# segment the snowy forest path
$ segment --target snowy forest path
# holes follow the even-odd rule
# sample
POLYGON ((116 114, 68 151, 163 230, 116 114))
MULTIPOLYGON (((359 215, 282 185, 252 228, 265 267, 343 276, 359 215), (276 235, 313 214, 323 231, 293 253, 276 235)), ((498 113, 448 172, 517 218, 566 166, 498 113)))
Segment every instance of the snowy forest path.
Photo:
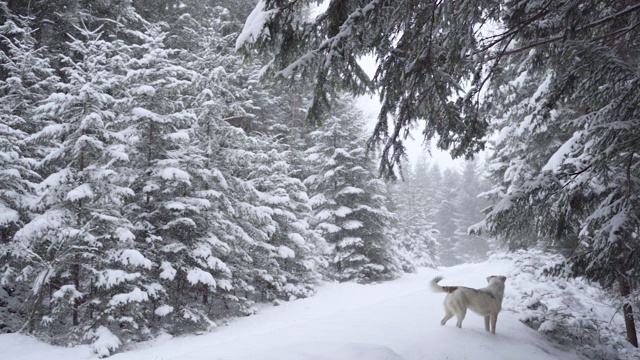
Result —
MULTIPOLYGON (((442 305, 444 294, 430 292, 427 282, 437 275, 444 275, 443 284, 483 287, 487 275, 502 274, 509 276, 511 262, 495 260, 479 264, 467 264, 441 269, 421 269, 415 274, 408 274, 398 280, 377 284, 363 285, 348 283, 322 285, 314 297, 284 303, 278 307, 266 306, 256 315, 236 320, 204 335, 173 338, 166 337, 135 345, 132 349, 112 356, 113 360, 149 359, 154 360, 310 360, 385 359, 395 360, 442 359, 579 359, 575 353, 559 349, 550 343, 540 334, 521 323, 516 314, 507 310, 500 313, 496 336, 485 332, 482 317, 469 312, 460 330, 450 322, 446 327, 439 324, 444 312, 442 305)), ((57 348, 56 355, 62 355, 59 359, 80 359, 81 350, 77 347, 64 354, 66 349, 57 348)), ((35 353, 22 351, 16 360, 36 359, 35 353)), ((57 356, 50 356, 38 353, 48 360, 58 360, 57 356)), ((88 349, 82 359, 91 359, 88 349)), ((509 279, 505 296, 509 296, 509 279)))

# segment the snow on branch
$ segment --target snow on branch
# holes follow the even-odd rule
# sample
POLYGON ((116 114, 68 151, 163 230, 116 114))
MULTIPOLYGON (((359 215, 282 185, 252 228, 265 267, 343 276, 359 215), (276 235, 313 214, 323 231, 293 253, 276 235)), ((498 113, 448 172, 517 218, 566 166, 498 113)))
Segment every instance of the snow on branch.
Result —
POLYGON ((109 305, 116 306, 126 304, 133 302, 141 302, 148 301, 149 299, 147 292, 142 291, 140 288, 136 287, 131 292, 127 293, 122 293, 114 295, 109 302, 109 305))
POLYGON ((76 201, 81 200, 87 198, 91 199, 95 196, 91 188, 90 184, 83 184, 68 192, 66 196, 66 200, 72 201, 76 201))
POLYGON ((96 330, 91 332, 87 334, 86 338, 93 338, 97 339, 91 344, 91 349, 100 357, 104 357, 109 356, 111 352, 119 348, 122 344, 121 340, 115 335, 105 326, 99 326, 96 330))
POLYGON ((270 35, 268 28, 264 25, 279 11, 275 9, 267 11, 264 10, 265 6, 265 0, 260 0, 248 17, 241 32, 236 40, 235 47, 236 51, 248 44, 254 44, 261 36, 269 37, 270 35))
POLYGON ((200 283, 211 286, 215 288, 217 286, 216 282, 211 273, 202 270, 198 268, 193 268, 188 271, 187 276, 187 280, 193 285, 200 283))
POLYGON ((140 266, 149 269, 153 266, 153 262, 145 257, 144 255, 137 250, 131 249, 127 249, 122 251, 119 258, 120 262, 125 265, 130 265, 136 267, 140 266))
POLYGON ((322 43, 315 49, 310 50, 305 54, 301 56, 295 61, 276 74, 285 78, 290 78, 297 69, 307 65, 315 58, 324 53, 324 60, 321 64, 321 68, 328 68, 337 51, 345 40, 353 35, 353 30, 358 20, 364 17, 378 6, 381 0, 372 0, 366 5, 353 11, 339 28, 339 32, 335 35, 329 38, 322 43))

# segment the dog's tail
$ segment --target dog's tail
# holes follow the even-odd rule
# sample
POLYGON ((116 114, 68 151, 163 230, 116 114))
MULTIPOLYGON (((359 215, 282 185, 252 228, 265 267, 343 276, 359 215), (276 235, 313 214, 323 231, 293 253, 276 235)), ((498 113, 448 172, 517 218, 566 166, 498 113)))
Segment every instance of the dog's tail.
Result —
POLYGON ((431 289, 435 292, 447 292, 442 286, 438 285, 438 282, 442 280, 444 278, 441 276, 437 276, 430 281, 430 285, 431 289))

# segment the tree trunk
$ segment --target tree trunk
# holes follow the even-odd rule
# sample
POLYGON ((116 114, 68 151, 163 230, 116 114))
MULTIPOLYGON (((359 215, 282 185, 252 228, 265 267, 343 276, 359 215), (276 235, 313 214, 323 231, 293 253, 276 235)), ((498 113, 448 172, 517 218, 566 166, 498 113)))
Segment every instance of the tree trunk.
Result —
POLYGON ((41 284, 39 285, 37 293, 36 292, 35 297, 27 322, 27 333, 32 334, 35 329, 36 325, 36 317, 38 309, 44 297, 44 290, 45 286, 44 282, 47 278, 51 270, 49 269, 44 276, 41 284))
MULTIPOLYGON (((75 289, 78 292, 80 292, 80 272, 81 267, 80 263, 81 259, 79 254, 75 254, 74 259, 75 263, 71 265, 71 271, 73 278, 75 289)), ((79 316, 78 311, 80 299, 75 298, 73 302, 72 319, 72 323, 75 327, 79 325, 79 316)), ((78 202, 77 213, 77 224, 78 230, 82 229, 83 225, 83 200, 79 198, 78 202)), ((84 150, 81 150, 79 161, 79 172, 81 173, 84 171, 85 167, 84 150)), ((84 175, 80 179, 80 183, 84 183, 84 175)), ((84 113, 87 114, 86 103, 84 109, 84 113)), ((82 135, 86 134, 86 130, 82 130, 82 135)))
POLYGON ((203 304, 207 305, 209 302, 208 294, 209 290, 209 287, 205 284, 203 284, 202 289, 203 289, 202 302, 203 304))
POLYGON ((635 347, 638 348, 638 342, 635 323, 633 313, 632 307, 627 298, 631 294, 630 287, 628 281, 625 277, 620 277, 619 280, 621 296, 623 297, 624 304, 623 305, 623 312, 628 341, 635 347))
MULTIPOLYGON (((75 290, 79 292, 80 282, 80 269, 79 258, 76 254, 75 259, 77 263, 72 265, 71 266, 71 271, 73 275, 73 279, 75 288, 75 290)), ((74 299, 73 303, 72 318, 72 323, 75 327, 79 325, 79 314, 78 316, 79 299, 74 299)))

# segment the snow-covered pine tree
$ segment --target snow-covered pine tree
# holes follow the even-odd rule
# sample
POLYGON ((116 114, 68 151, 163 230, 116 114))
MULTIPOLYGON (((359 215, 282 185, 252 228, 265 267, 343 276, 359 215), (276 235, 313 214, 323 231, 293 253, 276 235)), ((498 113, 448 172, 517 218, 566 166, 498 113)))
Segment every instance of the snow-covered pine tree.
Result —
POLYGON ((490 142, 495 150, 489 160, 488 171, 494 186, 482 195, 498 204, 488 208, 487 221, 479 223, 475 228, 479 230, 484 227, 491 235, 499 238, 512 250, 531 247, 543 242, 545 247, 552 248, 568 256, 574 252, 578 243, 578 233, 582 208, 574 208, 570 213, 543 202, 529 203, 525 190, 536 186, 536 182, 531 181, 542 168, 564 140, 570 136, 561 126, 571 118, 572 109, 565 106, 554 109, 548 108, 545 101, 541 96, 549 90, 549 82, 554 75, 544 64, 547 58, 536 51, 527 53, 516 54, 502 72, 503 86, 492 89, 487 95, 487 104, 500 104, 489 109, 493 117, 492 126, 498 134, 490 142), (506 211, 512 207, 518 208, 516 212, 506 211))
POLYGON ((244 62, 251 61, 253 68, 249 75, 247 83, 251 90, 251 99, 256 108, 250 111, 253 117, 250 121, 250 131, 272 136, 287 152, 288 156, 287 161, 293 166, 292 171, 294 176, 302 180, 308 176, 308 172, 304 152, 309 146, 306 140, 306 135, 317 127, 307 121, 307 110, 310 104, 313 90, 312 85, 300 79, 286 80, 277 84, 264 80, 264 64, 270 60, 272 54, 261 54, 254 51, 244 51, 250 56, 244 62))
POLYGON ((36 48, 33 32, 28 23, 7 14, 7 19, 0 28, 0 43, 8 50, 0 52, 1 69, 3 76, 0 80, 0 140, 0 148, 2 152, 0 159, 0 182, 2 186, 0 193, 0 243, 7 243, 16 231, 28 218, 26 213, 34 198, 34 182, 40 177, 33 169, 36 160, 32 158, 36 153, 21 141, 31 133, 38 129, 32 111, 58 81, 42 48, 36 48))
POLYGON ((298 206, 305 204, 305 193, 300 193, 299 180, 291 178, 281 172, 286 169, 270 168, 275 165, 288 167, 281 157, 274 165, 266 154, 265 145, 261 140, 247 135, 242 129, 230 125, 224 121, 220 121, 219 125, 208 142, 208 148, 214 151, 212 160, 221 171, 229 188, 229 199, 232 209, 225 230, 232 246, 229 262, 233 270, 233 283, 235 300, 246 311, 252 311, 249 300, 265 301, 289 297, 297 292, 297 296, 308 294, 315 271, 311 263, 304 264, 305 260, 309 260, 308 247, 313 244, 300 242, 302 237, 305 242, 312 239, 293 235, 297 231, 301 231, 305 224, 301 219, 294 220, 287 215, 292 215, 297 218, 298 206), (280 203, 272 202, 278 196, 292 201, 280 203), (293 288, 295 281, 299 287, 293 288))
POLYGON ((461 178, 457 169, 447 168, 442 172, 442 181, 438 193, 437 199, 438 201, 435 217, 435 223, 434 227, 439 231, 436 237, 440 246, 439 256, 442 264, 446 266, 450 266, 459 263, 456 259, 457 254, 454 250, 456 238, 456 234, 460 221, 460 217, 457 200, 461 178))
POLYGON ((39 130, 42 126, 32 114, 37 104, 48 96, 59 79, 52 66, 50 56, 46 48, 38 46, 35 36, 35 31, 32 27, 30 18, 21 19, 8 13, 6 21, 0 27, 0 43, 3 50, 0 54, 2 60, 0 70, 3 99, 2 108, 5 115, 11 118, 8 122, 14 127, 29 134, 39 130))
POLYGON ((50 0, 46 1, 2 1, 13 14, 20 17, 28 17, 32 19, 34 28, 38 28, 38 46, 46 46, 52 54, 60 55, 70 50, 67 46, 68 35, 78 38, 82 38, 82 28, 87 27, 92 29, 100 26, 106 38, 116 34, 118 27, 122 24, 132 25, 140 22, 140 18, 131 5, 137 1, 127 0, 102 0, 98 2, 85 0, 50 0))
POLYGON ((200 247, 207 250, 207 255, 220 261, 228 270, 224 279, 217 278, 218 286, 206 301, 209 305, 209 316, 214 319, 238 315, 247 315, 254 312, 255 294, 252 251, 255 242, 242 225, 237 219, 246 199, 257 202, 257 197, 238 169, 245 170, 251 168, 252 152, 244 150, 251 145, 251 140, 243 130, 230 124, 235 119, 250 119, 252 115, 246 111, 255 107, 251 104, 249 89, 242 86, 247 69, 239 57, 229 49, 234 35, 225 32, 234 26, 226 20, 226 9, 209 9, 210 19, 197 21, 189 15, 182 15, 178 21, 184 27, 182 31, 198 35, 191 40, 198 42, 197 50, 183 55, 187 67, 195 72, 193 84, 185 93, 188 106, 195 114, 197 122, 192 133, 192 143, 196 144, 204 161, 194 175, 194 180, 199 182, 200 192, 210 203, 210 207, 202 214, 206 219, 205 234, 200 241, 200 247))
POLYGON ((0 265, 0 320, 2 331, 17 331, 21 326, 22 305, 30 290, 26 282, 16 282, 16 278, 25 264, 13 257, 11 243, 15 232, 31 219, 31 207, 35 199, 35 186, 41 179, 35 169, 37 148, 22 141, 30 134, 39 129, 39 124, 34 117, 34 110, 40 101, 46 98, 58 79, 55 75, 43 48, 37 48, 33 30, 28 19, 20 19, 12 14, 0 3, 0 16, 5 20, 0 27, 0 103, 0 199, 0 265))
POLYGON ((268 246, 261 250, 269 252, 266 264, 255 264, 264 266, 266 271, 275 280, 272 284, 276 296, 286 299, 291 298, 306 297, 314 293, 315 285, 320 277, 318 272, 323 263, 321 251, 324 245, 323 239, 310 229, 307 219, 311 209, 306 187, 301 180, 290 176, 291 166, 286 161, 289 156, 286 151, 282 151, 277 144, 274 150, 274 139, 265 139, 260 147, 264 150, 258 152, 254 170, 250 175, 252 184, 258 192, 262 205, 272 209, 271 217, 275 227, 269 234, 268 246))
POLYGON ((310 134, 310 140, 315 145, 308 150, 308 158, 315 166, 314 174, 305 180, 312 196, 311 200, 314 214, 314 226, 319 229, 332 247, 328 260, 331 266, 331 276, 340 281, 350 281, 369 282, 392 279, 398 276, 402 270, 398 257, 396 240, 388 236, 389 221, 395 216, 386 209, 386 187, 383 181, 376 177, 372 161, 367 156, 365 149, 366 144, 360 129, 361 118, 359 113, 351 108, 349 103, 343 103, 340 110, 325 120, 321 127, 310 134))
POLYGON ((144 33, 136 33, 141 43, 132 47, 132 55, 125 80, 126 98, 120 105, 131 151, 129 155, 134 165, 128 177, 135 196, 123 209, 135 227, 135 246, 153 265, 152 278, 154 282, 142 289, 145 317, 155 329, 162 329, 175 333, 205 329, 215 326, 210 317, 211 297, 219 289, 230 290, 231 270, 220 257, 227 250, 227 244, 210 231, 210 211, 216 211, 217 193, 208 188, 210 180, 216 176, 215 169, 206 169, 207 159, 202 143, 198 142, 198 119, 194 109, 190 108, 198 74, 181 59, 181 51, 164 47, 164 35, 155 24, 144 33))
MULTIPOLYGON (((556 238, 569 256, 570 275, 583 275, 617 289, 622 300, 628 338, 631 344, 638 346, 633 310, 628 298, 633 292, 637 293, 638 268, 640 264, 638 232, 640 221, 638 189, 640 185, 640 159, 635 145, 640 141, 638 103, 640 96, 638 65, 640 30, 638 23, 639 5, 631 0, 609 3, 573 0, 564 2, 508 2, 502 9, 506 30, 494 41, 514 45, 513 49, 497 55, 520 55, 513 59, 510 81, 515 85, 523 79, 537 90, 528 92, 528 106, 519 106, 520 127, 510 122, 504 127, 505 133, 521 130, 529 136, 521 143, 502 149, 502 153, 521 152, 517 160, 538 157, 533 166, 527 165, 519 172, 517 163, 500 162, 506 174, 522 175, 522 183, 512 182, 489 214, 487 227, 508 236, 527 227, 548 239, 556 238), (533 141, 537 136, 550 146, 546 149, 533 141), (523 210, 533 212, 529 219, 522 218, 523 210)), ((500 92, 508 82, 492 82, 494 91, 500 92)), ((498 111, 509 112, 509 107, 494 103, 498 111)))
POLYGON ((311 291, 317 278, 315 247, 313 243, 315 234, 309 230, 305 219, 310 211, 305 187, 300 181, 289 176, 290 166, 286 161, 288 157, 286 149, 273 138, 255 133, 255 130, 270 130, 259 124, 254 125, 250 120, 255 116, 248 112, 261 112, 262 116, 269 117, 268 113, 256 108, 252 101, 265 99, 269 94, 255 82, 250 88, 242 85, 259 70, 253 62, 246 64, 235 54, 228 40, 234 37, 220 34, 226 27, 221 15, 206 33, 215 35, 202 40, 208 43, 199 47, 203 50, 194 57, 194 64, 204 76, 198 84, 202 87, 195 105, 198 114, 201 137, 208 160, 207 169, 218 169, 218 175, 225 182, 215 181, 228 211, 216 214, 221 217, 219 224, 225 224, 219 236, 228 238, 231 251, 227 255, 230 267, 234 269, 233 292, 225 295, 227 305, 235 303, 246 312, 251 312, 249 297, 257 295, 259 300, 307 296, 311 291))
POLYGON ((308 84, 298 81, 285 82, 280 86, 275 86, 268 82, 261 81, 262 71, 255 71, 249 81, 252 88, 252 101, 258 109, 253 111, 254 117, 252 124, 252 131, 267 134, 272 137, 286 150, 288 157, 287 162, 292 165, 292 176, 303 180, 308 174, 307 164, 304 160, 305 156, 304 152, 309 146, 306 140, 306 135, 316 127, 306 122, 306 111, 310 103, 311 89, 308 84))
MULTIPOLYGON (((28 331, 47 337, 54 342, 76 341, 96 335, 113 339, 111 332, 105 325, 109 324, 108 314, 103 313, 108 299, 100 296, 100 287, 108 287, 137 275, 109 272, 108 262, 128 262, 128 257, 140 255, 127 253, 118 245, 132 237, 131 226, 120 211, 120 206, 126 197, 132 195, 131 190, 118 182, 120 170, 128 160, 124 150, 124 137, 114 125, 116 115, 114 108, 117 99, 111 95, 117 93, 123 74, 117 71, 119 60, 114 44, 100 38, 100 32, 79 29, 84 39, 72 39, 67 46, 74 52, 62 58, 64 80, 56 85, 56 89, 36 110, 35 117, 48 124, 27 138, 26 142, 48 150, 48 154, 40 160, 39 169, 45 178, 38 187, 39 201, 32 206, 39 214, 17 232, 12 242, 13 254, 24 266, 17 280, 30 283, 33 291, 27 302, 28 314, 28 331)), ((108 346, 114 348, 119 345, 111 341, 108 346)))
POLYGON ((437 232, 436 217, 439 206, 443 199, 441 189, 443 185, 442 182, 442 170, 440 166, 436 161, 431 164, 425 164, 424 169, 421 165, 416 167, 416 175, 420 175, 420 186, 424 188, 424 196, 426 197, 425 204, 426 208, 425 215, 430 222, 434 224, 434 228, 437 232))
POLYGON ((250 69, 248 83, 251 87, 250 96, 255 108, 249 110, 252 116, 247 121, 251 126, 244 126, 257 141, 259 147, 254 150, 256 154, 257 168, 250 176, 257 189, 263 193, 268 188, 267 197, 289 199, 282 203, 266 204, 275 210, 272 217, 276 222, 277 228, 276 233, 271 235, 270 244, 280 244, 294 250, 295 258, 282 257, 285 253, 276 252, 273 258, 278 260, 277 273, 284 274, 288 284, 274 286, 280 290, 273 294, 281 298, 299 297, 311 294, 319 277, 318 270, 326 266, 326 261, 323 256, 326 246, 325 241, 317 230, 307 228, 311 220, 311 210, 308 199, 306 186, 301 182, 310 171, 305 160, 305 151, 308 145, 305 138, 311 127, 306 121, 306 109, 310 92, 309 86, 299 82, 291 82, 287 85, 274 87, 259 80, 263 71, 254 60, 250 69))
POLYGON ((228 195, 221 199, 228 202, 221 229, 225 240, 230 244, 231 250, 227 258, 233 274, 232 282, 233 290, 227 301, 241 311, 248 314, 256 310, 250 305, 255 301, 261 301, 270 299, 267 289, 274 280, 265 269, 256 265, 266 263, 270 253, 262 250, 268 247, 269 235, 276 227, 271 216, 274 210, 261 204, 259 192, 250 181, 250 172, 257 165, 255 152, 251 151, 253 140, 240 128, 231 125, 223 120, 214 121, 212 131, 207 140, 207 151, 211 162, 220 173, 218 181, 228 195))
POLYGON ((434 208, 432 204, 432 195, 428 181, 427 170, 428 163, 423 159, 411 168, 403 181, 394 184, 392 196, 396 205, 397 225, 397 239, 417 266, 435 267, 439 263, 439 259, 437 255, 438 245, 436 238, 437 232, 434 228, 433 218, 434 208))
POLYGON ((319 277, 318 270, 327 266, 323 255, 326 250, 326 242, 317 229, 304 229, 311 221, 311 209, 308 203, 306 186, 302 182, 312 171, 305 159, 305 151, 309 146, 306 137, 313 127, 306 120, 306 112, 311 92, 310 86, 305 82, 293 81, 277 86, 261 81, 263 71, 261 62, 257 62, 254 56, 251 66, 248 79, 251 101, 255 108, 249 110, 253 116, 249 121, 251 125, 247 128, 251 135, 261 140, 257 142, 261 147, 256 148, 258 165, 261 170, 254 173, 252 177, 260 174, 267 179, 251 180, 271 184, 265 187, 281 193, 290 199, 287 203, 268 205, 275 208, 273 218, 278 225, 278 234, 272 235, 272 239, 283 239, 275 242, 287 243, 299 249, 294 251, 296 257, 279 261, 285 263, 286 267, 295 269, 287 278, 298 279, 299 285, 288 284, 280 296, 285 298, 305 296, 310 294, 319 277), (296 216, 283 216, 282 211, 296 216))
MULTIPOLYGON (((225 142, 234 143, 236 135, 244 140, 242 131, 233 127, 220 118, 220 114, 226 114, 224 95, 214 93, 215 89, 226 89, 221 86, 225 82, 216 73, 215 69, 209 72, 203 71, 201 76, 197 76, 194 89, 200 93, 195 96, 191 106, 197 117, 197 126, 193 133, 192 141, 196 143, 204 159, 201 167, 196 172, 195 177, 200 183, 200 192, 202 197, 210 200, 210 206, 203 215, 208 220, 205 227, 206 233, 201 246, 206 250, 207 255, 220 260, 229 270, 223 283, 219 278, 216 292, 207 300, 211 305, 211 317, 219 318, 242 314, 251 314, 253 301, 250 297, 254 291, 249 282, 250 277, 247 273, 253 262, 248 250, 252 241, 239 224, 235 221, 237 202, 236 190, 241 188, 238 184, 243 182, 234 176, 231 168, 227 167, 225 159, 228 155, 225 142)), ((233 158, 232 163, 239 159, 233 158)))
POLYGON ((455 205, 457 211, 458 219, 457 228, 454 233, 452 247, 457 263, 466 263, 477 262, 486 260, 489 244, 487 238, 477 234, 469 234, 469 227, 476 224, 484 218, 483 210, 487 208, 489 204, 485 198, 478 196, 489 188, 481 175, 479 162, 475 160, 465 162, 462 172, 455 205))
MULTIPOLYGON (((385 182, 387 195, 385 205, 388 211, 395 215, 391 219, 387 228, 386 229, 386 236, 395 240, 392 245, 397 256, 398 262, 401 268, 402 272, 409 273, 415 272, 417 266, 422 266, 419 262, 426 263, 425 258, 416 259, 416 256, 409 249, 417 249, 421 247, 421 244, 412 247, 406 247, 407 243, 403 243, 403 239, 402 234, 404 230, 398 216, 398 207, 394 195, 394 190, 391 183, 385 182)), ((422 249, 427 253, 428 253, 427 249, 422 249)), ((427 261, 432 260, 429 257, 427 261)), ((433 265, 424 265, 427 266, 435 266, 433 265)))

